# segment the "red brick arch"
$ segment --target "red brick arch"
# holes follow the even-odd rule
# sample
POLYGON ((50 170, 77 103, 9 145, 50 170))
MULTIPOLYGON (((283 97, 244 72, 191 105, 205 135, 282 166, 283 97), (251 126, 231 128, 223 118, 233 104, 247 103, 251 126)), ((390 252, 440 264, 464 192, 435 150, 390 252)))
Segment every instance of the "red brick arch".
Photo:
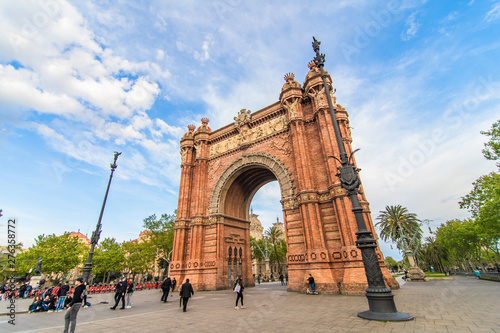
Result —
POLYGON ((248 214, 249 206, 255 193, 264 185, 269 182, 277 180, 280 186, 282 199, 293 198, 293 179, 284 164, 275 157, 266 153, 250 153, 244 155, 232 162, 219 177, 213 188, 209 203, 209 214, 226 214, 242 218, 248 219, 248 214), (238 193, 238 188, 246 190, 238 193), (237 205, 241 207, 241 211, 235 207, 237 205))
MULTIPOLYGON (((303 86, 294 80, 293 74, 286 74, 279 101, 255 112, 243 109, 234 118, 234 122, 214 131, 208 126, 209 119, 203 118, 199 127, 190 125, 181 140, 181 179, 175 228, 174 247, 170 275, 181 281, 188 277, 196 289, 225 289, 232 285, 237 276, 242 275, 245 286, 253 285, 249 224, 249 206, 254 195, 264 184, 277 180, 280 186, 287 247, 287 260, 289 280, 288 289, 304 291, 306 287, 305 280, 311 273, 320 291, 333 293, 362 294, 367 286, 363 263, 355 244, 357 227, 350 201, 341 187, 337 175, 338 161, 329 157, 339 155, 322 81, 318 69, 312 63, 303 86)), ((347 153, 352 154, 350 126, 347 111, 333 98, 334 107, 347 153)), ((368 205, 362 187, 359 196, 368 228, 374 231, 368 205)), ((387 284, 392 288, 398 286, 384 266, 381 267, 387 284)), ((383 257, 377 248, 380 261, 383 266, 383 257)))

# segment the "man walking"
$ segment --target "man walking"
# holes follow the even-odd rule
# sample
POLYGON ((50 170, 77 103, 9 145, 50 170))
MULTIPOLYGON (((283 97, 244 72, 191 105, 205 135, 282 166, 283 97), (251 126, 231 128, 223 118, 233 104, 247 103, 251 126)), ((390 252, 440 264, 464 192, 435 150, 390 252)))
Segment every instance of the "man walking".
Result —
POLYGON ((160 301, 166 303, 168 300, 168 296, 170 291, 171 285, 171 281, 169 276, 166 278, 161 285, 161 289, 163 290, 163 294, 160 301))
POLYGON ((183 305, 183 312, 186 312, 186 309, 188 301, 192 294, 193 296, 194 294, 194 292, 192 286, 189 282, 189 279, 186 279, 186 282, 181 286, 180 293, 180 297, 182 297, 183 305))
POLYGON ((74 295, 71 302, 69 303, 69 307, 65 315, 65 325, 63 333, 68 333, 68 329, 70 329, 69 332, 72 333, 75 331, 76 325, 76 320, 78 312, 82 304, 82 295, 85 289, 85 285, 83 283, 83 278, 78 278, 75 282, 76 287, 74 291, 74 295), (71 328, 70 326, 71 323, 71 328))
POLYGON ((122 303, 122 307, 119 309, 124 309, 125 307, 125 294, 127 290, 127 283, 124 277, 122 276, 120 282, 116 285, 115 298, 115 305, 109 309, 115 310, 121 298, 122 303))
POLYGON ((177 282, 175 276, 172 281, 172 293, 174 292, 177 282))

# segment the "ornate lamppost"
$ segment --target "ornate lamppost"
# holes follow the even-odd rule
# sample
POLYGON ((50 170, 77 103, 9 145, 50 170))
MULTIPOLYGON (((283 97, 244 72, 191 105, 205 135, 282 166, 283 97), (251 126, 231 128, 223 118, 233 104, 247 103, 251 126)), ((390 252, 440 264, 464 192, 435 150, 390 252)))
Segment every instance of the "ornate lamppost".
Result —
POLYGON ((87 283, 92 269, 92 259, 94 252, 95 247, 99 241, 101 230, 101 222, 107 198, 109 192, 110 186, 114 171, 117 167, 116 162, 119 155, 122 153, 114 151, 114 162, 110 165, 111 169, 111 172, 106 191, 98 222, 96 226, 96 230, 92 232, 91 241, 91 245, 87 261, 84 266, 83 270, 83 274, 82 278, 87 283))
POLYGON ((369 305, 369 310, 358 313, 358 316, 365 319, 374 320, 403 321, 412 320, 412 316, 397 311, 394 301, 394 296, 389 288, 385 284, 376 252, 377 243, 373 236, 371 231, 367 230, 363 215, 363 210, 359 202, 358 196, 360 181, 358 175, 359 171, 350 160, 347 155, 342 139, 339 126, 336 118, 324 69, 325 55, 319 52, 321 43, 313 37, 313 41, 312 45, 316 55, 314 62, 320 70, 336 138, 340 154, 340 160, 335 157, 340 163, 339 172, 336 176, 340 178, 341 186, 346 189, 348 195, 351 201, 358 229, 356 245, 360 249, 368 283, 368 287, 366 290, 366 295, 369 305))

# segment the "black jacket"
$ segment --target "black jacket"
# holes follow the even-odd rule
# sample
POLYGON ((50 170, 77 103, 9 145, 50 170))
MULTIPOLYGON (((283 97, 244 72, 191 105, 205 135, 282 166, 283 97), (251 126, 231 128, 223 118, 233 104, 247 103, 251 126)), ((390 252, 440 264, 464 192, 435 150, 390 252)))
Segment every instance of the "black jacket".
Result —
POLYGON ((127 284, 126 280, 119 282, 116 287, 116 293, 120 293, 121 294, 126 292, 127 290, 127 284))
POLYGON ((243 283, 242 279, 237 279, 234 285, 233 290, 235 289, 237 284, 240 284, 240 293, 242 293, 244 289, 243 283))
POLYGON ((58 293, 58 297, 65 296, 66 296, 69 290, 69 285, 65 284, 61 286, 58 293))
POLYGON ((187 282, 183 284, 180 289, 180 296, 184 298, 190 298, 193 293, 194 296, 194 292, 192 286, 189 282, 187 282))
POLYGON ((74 291, 74 295, 69 305, 71 307, 73 304, 78 303, 82 303, 82 294, 85 289, 85 285, 84 284, 80 284, 80 285, 76 287, 74 291))
POLYGON ((171 282, 170 278, 167 278, 161 285, 161 289, 165 290, 166 289, 170 288, 171 284, 171 282))

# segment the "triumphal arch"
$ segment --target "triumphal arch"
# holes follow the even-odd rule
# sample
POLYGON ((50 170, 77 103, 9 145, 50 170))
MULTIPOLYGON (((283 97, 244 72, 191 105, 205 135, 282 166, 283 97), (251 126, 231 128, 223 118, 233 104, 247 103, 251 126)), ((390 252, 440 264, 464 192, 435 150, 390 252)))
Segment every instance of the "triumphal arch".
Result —
MULTIPOLYGON (((350 201, 337 176, 339 152, 320 73, 314 62, 309 62, 309 71, 302 86, 291 73, 286 75, 279 101, 255 112, 243 109, 237 113, 232 123, 216 130, 211 130, 208 119, 202 118, 200 127, 190 125, 181 140, 181 176, 173 254, 169 273, 180 281, 188 278, 197 290, 225 289, 231 287, 237 276, 242 275, 245 285, 253 285, 250 235, 249 206, 255 193, 268 182, 278 181, 281 191, 281 198, 286 234, 289 290, 305 291, 305 281, 310 273, 315 277, 317 289, 325 292, 349 294, 361 294, 368 287, 360 251, 355 245, 357 228, 350 201)), ((348 113, 335 99, 331 85, 331 77, 327 75, 335 111, 347 153, 352 153, 348 113)), ((361 186, 359 197, 367 227, 375 234, 368 204, 361 186)), ((398 286, 384 265, 382 253, 376 248, 385 281, 392 289, 398 286)))

